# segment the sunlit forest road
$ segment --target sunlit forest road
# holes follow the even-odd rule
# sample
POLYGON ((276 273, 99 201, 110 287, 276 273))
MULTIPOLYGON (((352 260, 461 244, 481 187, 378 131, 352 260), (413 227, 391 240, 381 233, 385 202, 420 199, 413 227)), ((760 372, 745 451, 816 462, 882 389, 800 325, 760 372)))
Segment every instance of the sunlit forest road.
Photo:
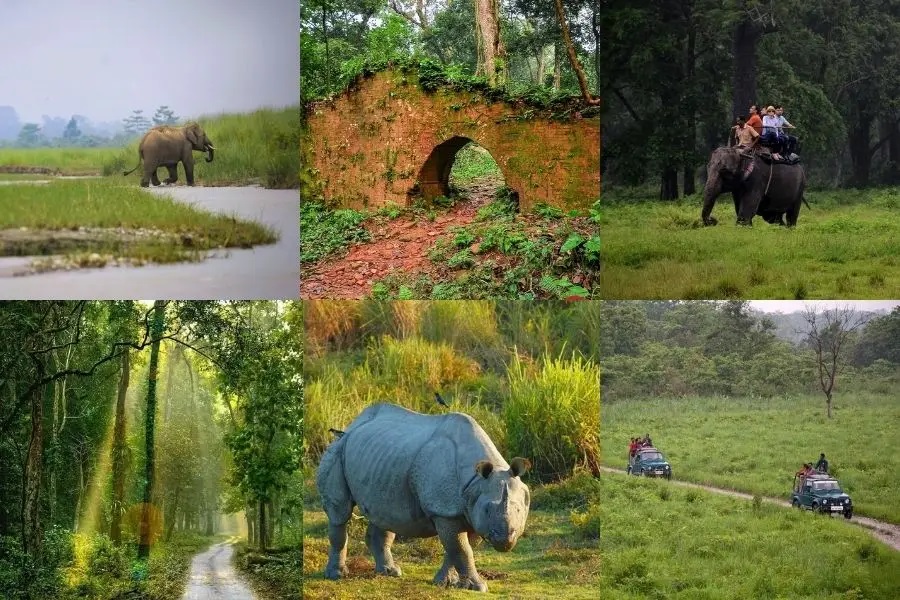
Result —
POLYGON ((195 556, 192 561, 189 581, 182 600, 254 600, 254 596, 247 585, 238 577, 231 563, 234 552, 233 539, 212 546, 207 550, 195 556))

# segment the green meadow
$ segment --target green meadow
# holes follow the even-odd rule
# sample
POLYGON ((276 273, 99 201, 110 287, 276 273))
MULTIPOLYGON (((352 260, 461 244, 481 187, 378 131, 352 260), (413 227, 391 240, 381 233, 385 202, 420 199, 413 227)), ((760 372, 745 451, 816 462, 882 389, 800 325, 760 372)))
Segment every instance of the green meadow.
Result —
POLYGON ((276 237, 268 227, 252 222, 235 220, 231 216, 215 214, 196 209, 167 197, 151 195, 138 187, 104 179, 58 180, 45 185, 0 185, 0 233, 0 255, 30 255, 53 254, 68 250, 103 253, 108 252, 128 258, 165 262, 182 259, 196 251, 221 247, 243 247, 274 242, 276 237), (53 239, 57 234, 80 228, 94 228, 107 231, 66 249, 53 239), (146 234, 124 238, 113 233, 121 230, 140 231, 146 234), (42 234, 31 237, 11 234, 24 227, 42 234))
POLYGON ((745 600, 751 598, 810 600, 884 599, 900 597, 900 554, 870 536, 866 530, 846 524, 842 519, 827 519, 814 514, 675 486, 664 481, 604 473, 596 494, 600 511, 602 568, 599 596, 605 600, 686 599, 745 600))
POLYGON ((879 299, 896 297, 900 292, 900 223, 895 215, 900 205, 900 188, 862 190, 812 191, 805 194, 813 209, 802 208, 797 227, 792 229, 767 224, 757 216, 752 228, 736 227, 731 195, 721 195, 712 214, 720 221, 716 227, 701 227, 699 222, 702 200, 700 195, 673 202, 652 201, 643 197, 623 198, 616 190, 604 196, 598 213, 602 240, 603 276, 601 296, 608 299, 722 299, 729 298, 824 299, 836 298, 879 299))
POLYGON ((837 392, 834 401, 834 416, 829 420, 825 414, 824 395, 808 395, 773 398, 663 398, 604 402, 601 433, 604 465, 625 469, 626 449, 631 437, 650 433, 654 443, 672 464, 674 478, 788 500, 795 472, 806 462, 816 460, 823 451, 830 462, 830 470, 853 500, 856 513, 900 524, 900 505, 897 501, 900 456, 897 452, 900 403, 896 395, 837 392))
MULTIPOLYGON (((115 148, 103 148, 74 147, 70 148, 0 148, 0 171, 4 167, 35 167, 58 170, 61 175, 77 176, 86 175, 97 175, 101 174, 103 164, 113 159, 120 150, 115 148)), ((137 154, 135 149, 135 160, 137 154)))

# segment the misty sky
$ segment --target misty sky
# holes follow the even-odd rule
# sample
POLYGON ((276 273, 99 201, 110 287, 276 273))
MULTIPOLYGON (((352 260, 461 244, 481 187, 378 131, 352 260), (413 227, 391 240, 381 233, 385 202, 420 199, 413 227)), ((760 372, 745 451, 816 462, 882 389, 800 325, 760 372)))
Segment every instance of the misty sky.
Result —
POLYGON ((180 118, 223 112, 244 112, 264 106, 287 106, 299 103, 299 2, 295 0, 158 0, 149 3, 130 0, 0 0, 0 105, 14 106, 21 121, 41 122, 41 115, 69 117, 79 113, 94 121, 120 120, 139 108, 149 117, 159 105, 169 105, 180 118))
POLYGON ((788 313, 805 310, 807 305, 815 306, 820 309, 825 308, 829 309, 850 306, 859 311, 891 310, 896 306, 900 305, 900 300, 886 300, 882 301, 876 300, 869 301, 835 300, 809 301, 763 300, 750 301, 751 307, 764 312, 777 312, 788 313))

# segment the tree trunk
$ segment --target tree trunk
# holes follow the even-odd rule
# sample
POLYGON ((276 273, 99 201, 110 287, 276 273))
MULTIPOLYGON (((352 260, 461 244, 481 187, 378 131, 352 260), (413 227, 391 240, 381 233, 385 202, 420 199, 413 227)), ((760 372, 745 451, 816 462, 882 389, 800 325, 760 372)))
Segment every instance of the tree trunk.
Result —
POLYGON ((125 455, 126 451, 125 430, 125 404, 130 374, 130 352, 124 352, 122 356, 120 380, 118 390, 115 416, 112 463, 113 477, 113 494, 110 535, 113 542, 118 547, 121 543, 121 520, 125 510, 124 492, 125 476, 125 455))
POLYGON ((860 115, 859 119, 850 127, 849 136, 849 147, 853 169, 853 186, 862 188, 868 186, 871 167, 871 155, 870 148, 872 119, 865 115, 860 115))
POLYGON ((84 458, 80 451, 79 451, 77 455, 78 479, 78 483, 76 491, 76 498, 73 519, 73 531, 78 532, 81 507, 85 485, 84 458))
MULTIPOLYGON (((31 393, 31 433, 24 475, 25 480, 22 517, 22 529, 23 549, 37 564, 41 564, 41 554, 42 532, 40 517, 40 508, 43 456, 44 431, 43 426, 43 415, 44 387, 40 386, 31 393)), ((39 369, 38 377, 42 377, 43 373, 39 369)))
MULTIPOLYGON (((757 57, 756 52, 758 43, 762 36, 763 30, 761 25, 751 20, 746 14, 736 27, 733 36, 733 54, 734 58, 733 85, 733 102, 731 120, 738 115, 747 115, 750 104, 757 103, 757 57)), ((741 2, 742 7, 747 2, 741 2)))
POLYGON ((585 103, 589 105, 600 105, 600 99, 592 97, 583 68, 577 56, 570 34, 567 20, 563 9, 562 0, 555 0, 555 6, 557 18, 562 32, 562 37, 566 48, 570 63, 576 75, 585 103))
POLYGON ((678 198, 678 171, 673 167, 665 167, 661 175, 660 200, 674 200, 678 198))
POLYGON ((151 352, 149 366, 145 427, 145 450, 146 456, 145 475, 140 532, 140 540, 138 548, 138 558, 144 559, 148 558, 152 537, 150 518, 150 511, 153 494, 155 459, 155 448, 154 439, 155 433, 156 389, 157 385, 160 341, 164 327, 164 315, 165 305, 163 301, 157 300, 154 305, 151 327, 151 339, 155 340, 151 345, 151 352))
POLYGON ((829 392, 826 395, 826 400, 827 416, 830 420, 832 417, 832 394, 833 393, 829 392))
POLYGON ((508 67, 506 50, 503 44, 500 32, 499 17, 499 0, 475 0, 475 15, 476 37, 479 64, 492 88, 493 87, 506 85, 508 67))
POLYGON ((888 159, 889 163, 884 183, 890 185, 900 185, 900 120, 896 120, 888 129, 888 159))
POLYGON ((266 513, 266 502, 263 500, 259 500, 258 505, 258 513, 259 549, 262 553, 266 551, 268 543, 267 535, 268 533, 266 513))
POLYGON ((561 87, 561 74, 562 66, 560 44, 558 43, 554 43, 554 63, 553 84, 552 86, 554 91, 559 91, 561 87))

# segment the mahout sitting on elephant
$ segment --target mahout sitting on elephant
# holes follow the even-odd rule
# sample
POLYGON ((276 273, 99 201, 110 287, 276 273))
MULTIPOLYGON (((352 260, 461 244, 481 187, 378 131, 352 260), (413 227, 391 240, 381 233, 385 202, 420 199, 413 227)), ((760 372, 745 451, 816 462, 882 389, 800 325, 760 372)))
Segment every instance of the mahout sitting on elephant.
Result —
POLYGON ((774 162, 765 148, 758 151, 739 146, 717 148, 712 152, 707 168, 707 179, 704 191, 704 201, 701 217, 704 225, 717 225, 717 220, 710 215, 719 195, 725 192, 731 192, 737 217, 737 224, 751 226, 754 215, 760 215, 766 222, 793 227, 797 223, 801 202, 805 203, 804 193, 806 181, 805 169, 798 163, 774 162))
POLYGON ((207 152, 206 162, 212 162, 215 148, 200 125, 196 123, 189 123, 181 127, 161 126, 151 128, 143 137, 139 146, 139 161, 136 167, 122 174, 126 176, 135 171, 143 160, 144 171, 141 181, 141 187, 148 187, 152 181, 153 186, 161 185, 157 175, 157 169, 162 166, 167 167, 169 175, 164 183, 173 185, 177 180, 177 163, 182 161, 188 186, 194 186, 194 164, 193 151, 207 152))
POLYGON ((367 545, 374 557, 376 573, 397 576, 402 575, 390 552, 396 534, 406 538, 439 537, 445 551, 443 563, 433 579, 435 584, 487 592, 487 586, 476 569, 470 543, 483 536, 498 552, 510 551, 524 531, 530 504, 530 491, 520 478, 530 467, 530 461, 518 457, 506 462, 486 433, 471 416, 460 413, 429 415, 413 412, 397 405, 382 403, 367 407, 324 452, 317 473, 316 483, 329 523, 330 548, 325 573, 327 579, 339 579, 347 575, 347 526, 355 504, 368 520, 367 545))

